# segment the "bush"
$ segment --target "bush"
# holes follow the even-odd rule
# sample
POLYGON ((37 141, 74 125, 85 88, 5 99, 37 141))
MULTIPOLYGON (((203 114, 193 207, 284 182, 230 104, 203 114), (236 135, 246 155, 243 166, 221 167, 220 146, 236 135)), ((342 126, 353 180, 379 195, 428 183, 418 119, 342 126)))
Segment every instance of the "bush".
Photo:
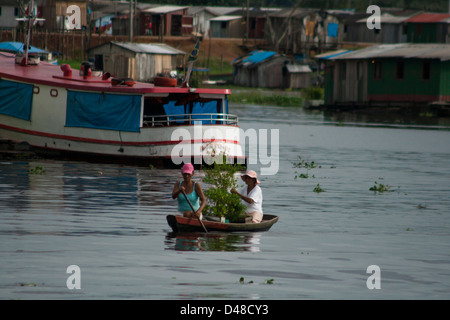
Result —
POLYGON ((301 90, 304 98, 307 100, 319 100, 323 99, 324 93, 324 92, 323 88, 317 87, 309 87, 301 90))
POLYGON ((227 164, 224 159, 223 164, 216 163, 210 168, 205 170, 206 174, 202 181, 213 186, 204 192, 207 199, 207 204, 204 210, 204 214, 207 215, 225 217, 231 221, 235 221, 245 216, 245 211, 246 207, 242 204, 239 196, 229 192, 230 189, 237 188, 237 182, 235 178, 235 173, 244 169, 242 166, 235 166, 227 164))

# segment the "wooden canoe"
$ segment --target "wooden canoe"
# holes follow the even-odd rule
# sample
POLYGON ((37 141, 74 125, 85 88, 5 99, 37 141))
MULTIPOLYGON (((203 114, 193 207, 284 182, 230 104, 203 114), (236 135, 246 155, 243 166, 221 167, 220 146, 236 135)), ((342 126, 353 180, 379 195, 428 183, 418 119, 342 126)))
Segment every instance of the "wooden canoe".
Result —
MULTIPOLYGON (((228 223, 222 222, 210 221, 203 219, 202 221, 204 225, 208 231, 239 232, 247 232, 266 231, 270 229, 278 220, 278 216, 272 215, 264 214, 263 219, 260 223, 228 223)), ((169 225, 174 232, 182 232, 203 231, 203 228, 197 218, 190 218, 184 217, 180 215, 169 215, 166 217, 169 225)))

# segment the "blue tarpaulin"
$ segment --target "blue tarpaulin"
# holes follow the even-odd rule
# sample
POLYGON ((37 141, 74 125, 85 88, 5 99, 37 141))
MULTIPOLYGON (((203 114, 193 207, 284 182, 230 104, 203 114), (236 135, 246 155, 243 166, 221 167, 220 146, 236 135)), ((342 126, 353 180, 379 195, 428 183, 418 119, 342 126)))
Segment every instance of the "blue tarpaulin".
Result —
POLYGON ((275 55, 277 53, 273 51, 252 51, 249 55, 242 60, 242 62, 245 62, 258 63, 267 59, 275 55))
MULTIPOLYGON (((188 103, 185 105, 176 105, 177 101, 170 101, 164 105, 165 114, 168 116, 170 121, 175 121, 179 123, 183 123, 189 120, 188 116, 184 114, 191 114, 191 121, 196 123, 200 122, 203 124, 210 124, 215 123, 218 114, 221 110, 218 112, 217 108, 218 100, 213 100, 208 102, 201 102, 197 101, 192 103, 188 103)), ((228 104, 226 104, 226 113, 228 110, 228 104)))
POLYGON ((174 115, 182 115, 184 116, 169 117, 169 121, 178 120, 177 122, 184 122, 185 118, 184 114, 186 113, 185 110, 185 106, 183 105, 176 105, 176 101, 169 101, 168 103, 164 105, 165 114, 169 116, 174 115))
POLYGON ((33 95, 33 85, 24 84, 5 80, 0 80, 0 113, 18 118, 25 120, 30 120, 31 116, 31 112, 33 95))
MULTIPOLYGON (((23 49, 24 45, 22 42, 1 42, 0 45, 0 51, 5 51, 15 53, 23 53, 23 49)), ((47 52, 43 50, 35 47, 31 45, 28 51, 30 53, 45 53, 47 52)))
POLYGON ((196 102, 193 107, 192 114, 193 114, 192 119, 195 121, 202 119, 202 124, 212 124, 216 122, 214 121, 217 117, 217 102, 218 101, 215 100, 208 102, 196 102), (212 116, 210 115, 205 115, 205 113, 208 114, 212 114, 212 116), (195 115, 201 113, 203 115, 195 115))
POLYGON ((122 95, 116 94, 94 93, 68 91, 67 98, 67 103, 66 126, 73 127, 83 127, 101 129, 124 131, 139 132, 140 128, 141 108, 141 95, 122 95))

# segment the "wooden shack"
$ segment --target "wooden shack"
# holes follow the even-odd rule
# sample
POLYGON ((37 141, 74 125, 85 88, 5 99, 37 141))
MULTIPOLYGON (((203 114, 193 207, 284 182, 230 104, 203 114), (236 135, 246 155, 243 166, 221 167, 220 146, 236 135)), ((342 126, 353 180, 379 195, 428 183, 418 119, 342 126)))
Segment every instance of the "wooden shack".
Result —
POLYGON ((331 57, 328 60, 325 75, 325 94, 324 101, 325 105, 370 106, 391 106, 414 105, 425 105, 433 103, 450 103, 450 44, 414 44, 404 43, 402 44, 389 44, 374 46, 331 57))
POLYGON ((114 77, 125 77, 132 78, 138 81, 150 81, 159 73, 166 71, 174 70, 177 65, 181 65, 185 56, 185 52, 179 50, 162 43, 140 43, 118 42, 111 42, 89 49, 88 53, 90 58, 94 60, 95 70, 102 70, 106 72, 110 72, 114 77))
POLYGON ((248 56, 237 59, 233 62, 235 70, 233 77, 233 84, 250 87, 273 88, 304 88, 310 86, 311 69, 307 66, 294 63, 287 56, 280 55, 273 51, 260 51, 252 51, 248 56))
POLYGON ((357 21, 355 28, 357 42, 382 43, 402 43, 407 42, 407 32, 406 21, 410 18, 407 16, 393 16, 389 14, 385 14, 380 16, 380 22, 383 28, 377 29, 369 29, 367 26, 367 19, 369 18, 364 18, 357 21))
POLYGON ((241 24, 242 20, 242 16, 238 16, 232 15, 228 16, 224 15, 209 19, 210 27, 211 38, 242 38, 244 34, 244 29, 241 24))
POLYGON ((294 64, 289 63, 285 65, 286 69, 285 73, 285 77, 287 77, 285 87, 293 89, 307 88, 311 86, 311 79, 312 71, 308 65, 294 64))
POLYGON ((141 25, 140 30, 140 34, 150 34, 155 36, 159 35, 170 36, 174 36, 189 35, 192 31, 192 17, 188 16, 188 6, 183 6, 165 5, 141 10, 140 15, 141 25))
POLYGON ((449 43, 450 41, 449 25, 450 21, 450 14, 444 13, 423 13, 410 18, 411 19, 406 20, 407 26, 407 37, 408 42, 417 43, 449 43))

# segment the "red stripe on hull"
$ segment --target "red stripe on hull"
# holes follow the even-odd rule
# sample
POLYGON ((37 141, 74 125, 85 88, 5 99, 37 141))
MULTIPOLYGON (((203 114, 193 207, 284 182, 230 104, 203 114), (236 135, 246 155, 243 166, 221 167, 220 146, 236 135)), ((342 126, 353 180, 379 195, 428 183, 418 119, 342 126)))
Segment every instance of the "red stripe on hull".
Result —
POLYGON ((105 144, 115 145, 130 146, 136 146, 159 145, 175 145, 181 143, 186 144, 214 142, 223 142, 227 143, 240 144, 239 141, 234 140, 220 139, 197 139, 170 141, 157 141, 135 142, 125 142, 113 140, 105 140, 86 138, 63 135, 48 133, 41 132, 37 131, 24 129, 0 124, 0 128, 25 134, 50 138, 67 140, 84 142, 88 143, 105 144))

